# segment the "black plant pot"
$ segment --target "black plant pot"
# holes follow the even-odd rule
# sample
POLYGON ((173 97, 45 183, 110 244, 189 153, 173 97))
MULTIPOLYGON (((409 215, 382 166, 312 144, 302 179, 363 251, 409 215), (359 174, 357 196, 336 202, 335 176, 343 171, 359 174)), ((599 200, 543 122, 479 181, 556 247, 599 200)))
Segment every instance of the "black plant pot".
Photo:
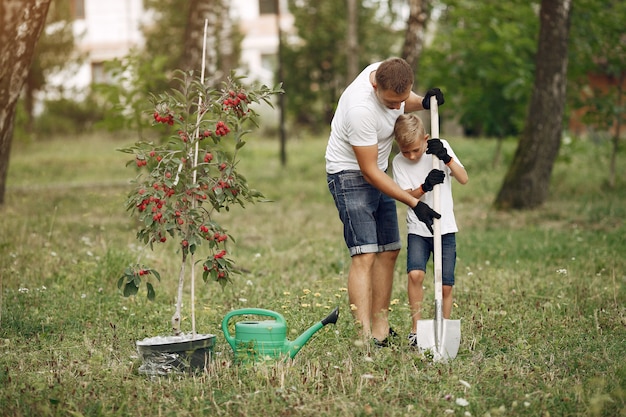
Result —
POLYGON ((187 335, 165 337, 159 336, 144 339, 136 342, 138 352, 141 357, 143 362, 138 371, 143 374, 150 375, 166 375, 174 373, 188 373, 202 371, 208 367, 213 355, 213 351, 216 336, 212 334, 185 334, 187 335))

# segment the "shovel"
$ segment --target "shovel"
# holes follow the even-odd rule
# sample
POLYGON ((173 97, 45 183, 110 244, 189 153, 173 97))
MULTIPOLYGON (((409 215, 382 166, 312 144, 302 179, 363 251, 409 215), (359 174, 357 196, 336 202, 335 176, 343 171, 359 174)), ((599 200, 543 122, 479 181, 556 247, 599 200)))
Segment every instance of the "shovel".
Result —
MULTIPOLYGON (((435 362, 456 358, 459 348, 461 335, 460 320, 443 319, 442 270, 442 243, 440 219, 434 219, 433 229, 434 241, 434 277, 435 305, 434 320, 418 320, 416 332, 418 349, 422 352, 430 352, 435 362)), ((439 138, 439 122, 438 105, 435 97, 431 97, 430 102, 431 126, 431 138, 439 138)), ((434 205, 433 209, 440 214, 440 188, 439 184, 433 188, 434 205)), ((440 169, 440 160, 434 155, 432 155, 433 169, 440 169)))

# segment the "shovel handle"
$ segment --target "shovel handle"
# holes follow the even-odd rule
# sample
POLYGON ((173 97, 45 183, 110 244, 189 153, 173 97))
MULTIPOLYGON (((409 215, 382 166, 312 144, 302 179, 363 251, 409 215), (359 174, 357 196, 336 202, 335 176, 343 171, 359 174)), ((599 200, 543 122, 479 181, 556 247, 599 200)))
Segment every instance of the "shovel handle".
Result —
MULTIPOLYGON (((443 298, 442 293, 442 256, 441 219, 435 218, 433 224, 433 243, 434 273, 435 295, 435 300, 441 302, 443 298)), ((431 138, 439 138, 439 118, 438 105, 436 97, 432 96, 430 100, 431 132, 431 138)), ((434 205, 433 210, 441 214, 440 184, 436 184, 433 189, 433 197, 434 205)), ((434 155, 432 155, 432 165, 433 169, 440 169, 441 161, 434 155)))

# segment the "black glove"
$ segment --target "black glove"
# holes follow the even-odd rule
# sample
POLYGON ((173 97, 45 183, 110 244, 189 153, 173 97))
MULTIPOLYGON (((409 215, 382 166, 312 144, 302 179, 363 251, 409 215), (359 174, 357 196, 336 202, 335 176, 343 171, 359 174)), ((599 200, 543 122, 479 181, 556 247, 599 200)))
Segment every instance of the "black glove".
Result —
POLYGON ((419 201, 417 205, 413 209, 414 212, 419 220, 423 222, 427 227, 431 233, 434 233, 432 226, 435 218, 440 219, 441 215, 430 208, 425 202, 419 201))
POLYGON ((438 88, 430 88, 426 93, 422 101, 422 104, 423 108, 427 110, 430 109, 430 98, 435 95, 437 102, 438 106, 439 106, 443 105, 445 101, 444 98, 443 92, 438 88))
POLYGON ((436 138, 432 138, 427 141, 427 149, 425 153, 435 155, 439 159, 445 163, 446 165, 453 159, 449 156, 447 151, 440 139, 436 138))
POLYGON ((438 169, 432 169, 427 176, 424 182, 421 187, 425 194, 427 192, 432 191, 435 185, 440 184, 444 182, 445 175, 443 171, 438 169))

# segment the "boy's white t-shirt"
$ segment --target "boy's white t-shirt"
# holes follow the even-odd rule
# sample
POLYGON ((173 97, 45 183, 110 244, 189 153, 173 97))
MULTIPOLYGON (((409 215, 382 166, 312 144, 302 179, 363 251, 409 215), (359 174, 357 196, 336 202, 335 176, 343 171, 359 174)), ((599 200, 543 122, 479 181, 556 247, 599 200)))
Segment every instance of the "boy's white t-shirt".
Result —
MULTIPOLYGON (((394 180, 402 189, 407 190, 416 189, 421 186, 429 173, 433 169, 432 164, 432 155, 424 153, 422 157, 416 162, 409 160, 400 153, 393 158, 393 176, 394 180)), ((454 217, 451 178, 451 170, 440 161, 440 168, 445 172, 445 177, 444 181, 440 186, 440 194, 441 202, 440 206, 441 222, 441 233, 444 234, 458 232, 458 228, 454 217)), ((407 233, 427 237, 433 236, 424 223, 418 220, 413 210, 410 207, 407 211, 407 233)), ((434 209, 433 192, 431 190, 419 199, 434 209)), ((440 139, 449 154, 459 165, 463 166, 446 140, 440 139)))
POLYGON ((370 80, 370 74, 378 68, 380 62, 367 66, 345 90, 340 97, 331 125, 331 130, 325 156, 326 160, 326 172, 331 174, 346 170, 361 170, 352 147, 378 145, 378 167, 386 172, 393 143, 393 130, 396 119, 404 112, 404 102, 398 110, 386 108, 378 99, 370 80))

